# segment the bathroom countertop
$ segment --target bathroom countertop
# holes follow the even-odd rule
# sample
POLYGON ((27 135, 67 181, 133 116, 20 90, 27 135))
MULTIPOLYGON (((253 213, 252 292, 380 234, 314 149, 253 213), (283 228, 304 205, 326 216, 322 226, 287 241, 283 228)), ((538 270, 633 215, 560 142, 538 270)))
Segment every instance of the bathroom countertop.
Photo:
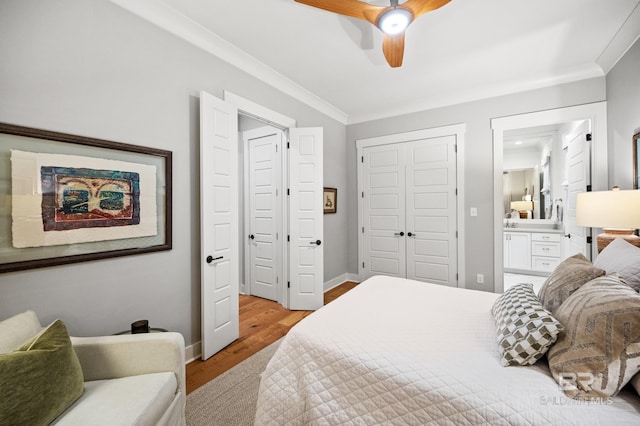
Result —
POLYGON ((543 233, 564 234, 564 229, 558 229, 539 227, 514 227, 516 228, 508 227, 510 228, 504 227, 503 230, 505 232, 526 232, 543 233))

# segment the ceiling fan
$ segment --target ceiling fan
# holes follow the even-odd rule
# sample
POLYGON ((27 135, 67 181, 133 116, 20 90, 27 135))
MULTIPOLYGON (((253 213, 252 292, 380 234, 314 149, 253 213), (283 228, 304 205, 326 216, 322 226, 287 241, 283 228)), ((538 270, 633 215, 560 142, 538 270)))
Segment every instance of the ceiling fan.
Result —
POLYGON ((381 30, 385 34, 382 48, 384 56, 391 67, 401 67, 403 59, 405 31, 409 24, 423 14, 439 8, 446 4, 451 0, 408 0, 400 5, 397 0, 390 0, 390 6, 378 6, 358 0, 295 0, 296 2, 347 16, 358 18, 369 22, 381 30))

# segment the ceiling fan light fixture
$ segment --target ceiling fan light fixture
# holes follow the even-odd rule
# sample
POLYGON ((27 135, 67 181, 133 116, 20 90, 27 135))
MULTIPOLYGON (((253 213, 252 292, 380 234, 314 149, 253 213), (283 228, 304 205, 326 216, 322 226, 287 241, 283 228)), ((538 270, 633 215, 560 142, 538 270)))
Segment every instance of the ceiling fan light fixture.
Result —
POLYGON ((383 14, 378 21, 378 26, 385 34, 392 35, 402 33, 412 21, 412 13, 404 9, 394 8, 383 14))

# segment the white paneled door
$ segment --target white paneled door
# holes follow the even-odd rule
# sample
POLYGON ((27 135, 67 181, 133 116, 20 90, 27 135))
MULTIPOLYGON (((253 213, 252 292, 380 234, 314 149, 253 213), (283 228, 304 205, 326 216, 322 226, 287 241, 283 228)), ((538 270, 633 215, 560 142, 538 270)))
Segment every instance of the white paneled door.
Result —
MULTIPOLYGON (((582 252, 589 260, 591 257, 591 247, 587 242, 587 238, 590 234, 590 228, 579 226, 576 225, 576 207, 577 194, 587 191, 587 188, 591 183, 590 143, 587 139, 586 121, 578 130, 568 143, 567 147, 568 189, 568 198, 564 204, 564 217, 566 225, 565 236, 568 240, 565 246, 565 257, 569 257, 582 252)), ((554 214, 558 214, 557 210, 554 214)))
POLYGON ((237 112, 236 108, 205 92, 200 92, 200 125, 201 139, 200 143, 201 169, 200 193, 201 209, 201 295, 202 359, 208 358, 238 338, 239 334, 239 257, 238 226, 238 179, 237 112))
POLYGON ((405 217, 405 144, 392 144, 365 148, 361 162, 364 177, 363 186, 363 193, 359 194, 363 199, 364 215, 363 249, 365 278, 379 274, 401 277, 406 277, 406 270, 405 217))
POLYGON ((455 136, 447 136, 406 143, 406 212, 407 278, 445 285, 457 286, 457 250, 456 165, 455 136))
POLYGON ((323 306, 323 191, 323 128, 290 128, 289 133, 290 142, 289 157, 289 183, 290 195, 289 200, 290 268, 289 272, 290 288, 290 308, 298 310, 314 310, 323 306))
POLYGON ((248 204, 247 208, 248 232, 247 238, 249 250, 247 254, 248 258, 249 274, 246 278, 249 283, 249 294, 276 301, 278 297, 278 293, 280 282, 278 274, 280 237, 282 233, 280 229, 281 219, 280 205, 281 193, 279 189, 281 178, 281 149, 283 134, 281 130, 271 127, 265 127, 244 132, 248 154, 248 204))
POLYGON ((445 285, 457 286, 457 202, 456 137, 452 135, 363 147, 360 163, 362 210, 362 260, 361 269, 364 279, 378 274, 396 276, 445 285))

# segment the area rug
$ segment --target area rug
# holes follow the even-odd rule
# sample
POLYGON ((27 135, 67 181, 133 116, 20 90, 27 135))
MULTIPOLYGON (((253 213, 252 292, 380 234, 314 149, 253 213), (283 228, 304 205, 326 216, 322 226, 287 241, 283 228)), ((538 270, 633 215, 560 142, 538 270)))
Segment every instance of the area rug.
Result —
POLYGON ((253 425, 255 415, 260 376, 282 340, 278 340, 206 384, 187 395, 186 408, 186 420, 188 426, 235 425, 253 425))

